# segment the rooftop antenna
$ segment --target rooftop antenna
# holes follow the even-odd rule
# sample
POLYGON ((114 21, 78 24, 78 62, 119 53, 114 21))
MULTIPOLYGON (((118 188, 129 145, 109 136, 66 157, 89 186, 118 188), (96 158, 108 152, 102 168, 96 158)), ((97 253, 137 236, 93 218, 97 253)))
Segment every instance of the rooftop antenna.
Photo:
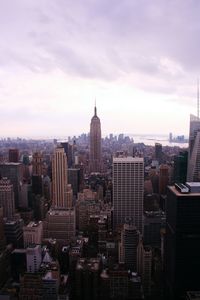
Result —
POLYGON ((94 113, 96 117, 97 115, 96 102, 96 97, 95 100, 95 104, 94 113))
POLYGON ((197 79, 197 116, 199 120, 199 76, 197 79))

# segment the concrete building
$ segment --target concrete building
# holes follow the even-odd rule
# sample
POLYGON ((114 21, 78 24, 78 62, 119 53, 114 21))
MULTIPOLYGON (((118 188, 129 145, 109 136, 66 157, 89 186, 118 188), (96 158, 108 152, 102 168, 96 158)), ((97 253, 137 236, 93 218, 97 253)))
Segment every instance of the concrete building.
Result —
POLYGON ((18 208, 19 206, 19 201, 20 185, 23 181, 23 171, 22 164, 20 163, 4 163, 0 164, 0 177, 6 177, 11 180, 11 184, 13 184, 13 188, 15 200, 15 208, 18 208))
POLYGON ((147 297, 151 295, 151 283, 152 265, 152 251, 151 247, 143 245, 142 240, 141 240, 138 247, 138 263, 137 268, 138 272, 140 275, 142 280, 142 284, 145 297, 147 297))
POLYGON ((37 176, 42 176, 43 174, 43 157, 41 153, 40 152, 36 152, 33 154, 32 163, 32 167, 33 165, 32 171, 32 175, 37 176))
POLYGON ((140 234, 139 232, 134 225, 124 224, 123 228, 121 232, 121 240, 119 244, 119 261, 125 264, 127 270, 130 270, 134 272, 137 272, 137 250, 140 239, 140 234))
POLYGON ((143 239, 144 245, 148 245, 153 247, 157 247, 160 248, 161 244, 161 229, 165 228, 166 222, 166 217, 164 212, 162 211, 145 211, 144 214, 144 226, 143 239))
POLYGON ((27 272, 32 273, 38 272, 39 269, 42 261, 42 254, 41 245, 37 245, 33 244, 27 247, 26 255, 27 267, 27 272))
POLYGON ((102 163, 101 144, 101 123, 99 118, 97 115, 97 109, 95 105, 94 111, 94 115, 91 120, 90 127, 90 156, 89 160, 90 168, 90 172, 101 172, 102 167, 102 163))
POLYGON ((50 238, 55 239, 61 244, 66 245, 69 241, 75 237, 76 229, 75 211, 74 208, 70 208, 72 209, 62 209, 58 210, 52 209, 49 210, 46 216, 46 220, 44 222, 44 237, 46 238, 50 238))
POLYGON ((167 187, 169 183, 169 166, 167 165, 162 164, 161 166, 160 164, 159 173, 159 194, 166 194, 167 190, 167 187))
POLYGON ((16 149, 12 148, 14 149, 9 149, 8 157, 9 155, 8 160, 11 164, 12 162, 17 163, 19 162, 19 151, 20 150, 16 149))
POLYGON ((3 207, 0 207, 0 254, 5 247, 6 243, 4 229, 3 214, 3 207))
POLYGON ((133 157, 117 157, 113 159, 113 224, 115 229, 119 225, 126 223, 132 222, 142 234, 143 230, 143 205, 144 183, 144 162, 143 158, 133 157))
POLYGON ((9 220, 10 220, 13 218, 15 211, 14 194, 13 190, 13 186, 8 178, 4 177, 0 180, 0 206, 3 207, 3 216, 9 220))
POLYGON ((13 244, 14 247, 19 248, 23 247, 23 229, 24 223, 22 219, 17 219, 9 220, 5 219, 4 222, 4 230, 7 244, 13 244))
POLYGON ((100 280, 100 270, 101 272, 100 258, 79 258, 76 267, 75 275, 76 293, 76 298, 74 299, 92 299, 94 300, 99 298, 99 294, 100 290, 99 286, 100 280))
POLYGON ((43 223, 42 221, 36 222, 31 221, 28 225, 23 227, 23 233, 24 249, 32 244, 40 245, 42 244, 43 232, 43 223))
POLYGON ((52 207, 56 209, 64 209, 71 208, 72 206, 72 192, 71 185, 68 185, 67 163, 67 159, 66 155, 64 151, 64 148, 59 147, 55 149, 52 160, 52 185, 53 189, 52 198, 52 207))

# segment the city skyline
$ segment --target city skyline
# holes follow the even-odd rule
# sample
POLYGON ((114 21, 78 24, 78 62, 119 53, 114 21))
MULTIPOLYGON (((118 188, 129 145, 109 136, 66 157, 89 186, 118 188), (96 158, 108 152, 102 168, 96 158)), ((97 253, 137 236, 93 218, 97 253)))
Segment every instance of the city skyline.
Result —
POLYGON ((189 113, 196 114, 196 81, 199 74, 198 50, 199 40, 199 30, 198 9, 200 5, 196 0, 171 2, 159 1, 104 1, 62 1, 45 0, 42 4, 38 1, 15 0, 11 2, 5 1, 0 4, 1 35, 0 52, 0 115, 1 123, 0 136, 21 137, 70 135, 89 131, 89 122, 93 108, 95 98, 97 98, 97 105, 102 124, 102 135, 105 136, 111 132, 116 133, 166 134, 171 133, 189 135, 189 113))

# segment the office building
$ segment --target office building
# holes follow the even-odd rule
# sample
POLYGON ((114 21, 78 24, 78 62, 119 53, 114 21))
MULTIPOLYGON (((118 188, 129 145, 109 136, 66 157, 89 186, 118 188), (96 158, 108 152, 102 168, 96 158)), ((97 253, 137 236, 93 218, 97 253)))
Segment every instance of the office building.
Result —
POLYGON ((142 283, 144 294, 147 297, 151 295, 151 287, 152 281, 151 283, 152 267, 152 251, 151 247, 147 246, 144 246, 142 240, 140 240, 140 241, 137 251, 138 249, 138 255, 137 260, 138 258, 137 265, 137 270, 140 275, 142 279, 142 283))
POLYGON ((31 221, 28 225, 23 227, 23 233, 24 249, 32 244, 37 244, 41 245, 42 244, 43 232, 43 223, 42 221, 36 222, 31 221))
POLYGON ((0 165, 0 177, 6 177, 10 180, 13 185, 14 194, 15 200, 15 208, 18 208, 19 206, 19 197, 20 185, 23 181, 23 173, 22 164, 20 163, 3 163, 1 164, 0 165))
POLYGON ((43 157, 41 153, 40 152, 36 152, 33 154, 32 163, 32 175, 37 176, 42 176, 43 174, 43 157))
POLYGON ((56 209, 64 209, 71 208, 72 206, 72 192, 71 185, 68 185, 67 161, 67 159, 66 155, 64 151, 64 148, 59 147, 55 149, 52 160, 52 187, 53 191, 52 196, 52 206, 56 209))
POLYGON ((169 183, 169 166, 167 165, 162 164, 161 166, 160 164, 159 173, 159 194, 161 195, 166 194, 167 190, 167 187, 169 183))
POLYGON ((158 143, 155 143, 155 158, 160 164, 162 161, 163 156, 162 149, 162 144, 158 143))
POLYGON ((131 221, 137 228, 142 234, 143 230, 143 204, 144 182, 144 162, 143 158, 133 157, 117 157, 113 159, 113 215, 114 229, 118 226, 131 221))
POLYGON ((8 152, 9 157, 10 158, 8 158, 10 163, 15 162, 13 163, 18 163, 19 161, 19 150, 17 149, 9 149, 9 154, 8 152))
POLYGON ((70 208, 72 209, 62 209, 58 210, 54 209, 50 209, 47 213, 46 218, 44 222, 44 236, 45 238, 49 238, 56 239, 59 244, 65 245, 71 241, 75 236, 76 230, 76 225, 75 212, 74 208, 70 208))
POLYGON ((3 207, 0 207, 0 254, 5 247, 6 243, 4 231, 4 227, 3 216, 3 207))
POLYGON ((61 145, 64 149, 65 153, 67 157, 67 164, 68 168, 72 168, 73 164, 73 151, 72 147, 73 149, 72 145, 67 142, 61 142, 61 145))
MULTIPOLYGON (((166 211, 166 229, 165 252, 165 267, 166 295, 167 299, 180 299, 185 295, 186 291, 198 290, 200 285, 199 277, 200 263, 199 255, 200 251, 200 183, 196 183, 194 192, 182 193, 174 186, 169 187, 167 196, 166 211), (197 189, 197 185, 199 185, 199 189, 197 189)), ((191 190, 194 184, 187 183, 191 190)))
POLYGON ((174 161, 174 182, 185 183, 187 179, 187 171, 188 155, 188 151, 182 151, 178 154, 180 155, 175 156, 174 161))
POLYGON ((200 121, 199 117, 193 116, 195 115, 190 115, 190 123, 189 142, 188 160, 187 177, 187 181, 192 182, 196 182, 200 181, 200 121))
POLYGON ((4 224, 4 230, 7 244, 13 244, 14 247, 18 248, 22 248, 23 246, 23 229, 24 223, 22 219, 18 219, 8 220, 5 219, 4 224))
POLYGON ((15 211, 14 197, 13 186, 10 181, 10 180, 5 177, 3 177, 0 181, 0 206, 3 207, 3 216, 8 219, 10 220, 13 218, 15 211))
POLYGON ((32 273, 38 272, 42 261, 42 254, 41 245, 38 245, 32 244, 28 246, 26 252, 27 271, 27 272, 32 273))
POLYGON ((139 232, 134 225, 126 224, 125 223, 121 232, 121 240, 119 244, 119 261, 125 264, 127 270, 130 270, 134 272, 137 272, 137 250, 140 238, 140 234, 139 232))
POLYGON ((80 180, 80 169, 76 168, 68 168, 68 181, 70 185, 71 183, 72 191, 73 191, 73 195, 77 196, 78 192, 79 192, 80 180))
POLYGON ((102 164, 101 158, 102 160, 101 153, 101 123, 99 118, 97 115, 97 109, 95 105, 94 111, 94 115, 91 120, 90 127, 90 156, 89 160, 90 168, 90 172, 101 172, 102 164))

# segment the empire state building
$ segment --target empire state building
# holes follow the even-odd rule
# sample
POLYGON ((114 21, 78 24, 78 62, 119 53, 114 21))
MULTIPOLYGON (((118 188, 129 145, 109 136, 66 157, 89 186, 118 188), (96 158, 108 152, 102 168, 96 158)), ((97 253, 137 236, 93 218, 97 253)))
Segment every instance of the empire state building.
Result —
POLYGON ((96 104, 94 110, 94 115, 91 120, 90 127, 90 172, 101 172, 101 168, 102 164, 101 159, 101 125, 99 117, 97 115, 97 111, 96 104))

